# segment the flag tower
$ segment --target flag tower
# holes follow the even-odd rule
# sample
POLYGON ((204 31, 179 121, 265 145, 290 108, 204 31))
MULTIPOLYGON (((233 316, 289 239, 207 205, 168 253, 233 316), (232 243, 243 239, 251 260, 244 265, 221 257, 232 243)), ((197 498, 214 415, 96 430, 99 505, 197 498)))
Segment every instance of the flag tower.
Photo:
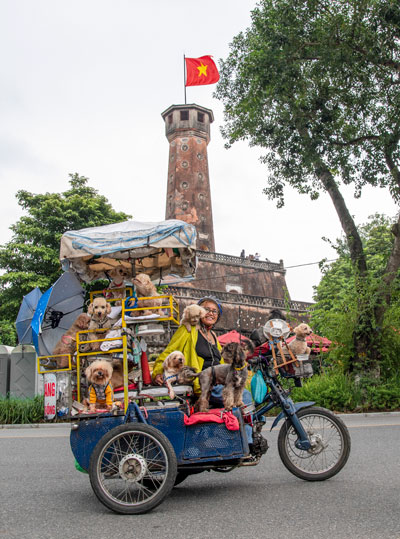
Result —
POLYGON ((166 219, 179 219, 195 225, 198 234, 197 248, 206 251, 215 252, 212 209, 208 162, 207 147, 210 140, 210 125, 214 120, 213 112, 209 109, 193 104, 172 105, 162 113, 165 124, 165 133, 169 143, 168 179, 167 184, 166 219))

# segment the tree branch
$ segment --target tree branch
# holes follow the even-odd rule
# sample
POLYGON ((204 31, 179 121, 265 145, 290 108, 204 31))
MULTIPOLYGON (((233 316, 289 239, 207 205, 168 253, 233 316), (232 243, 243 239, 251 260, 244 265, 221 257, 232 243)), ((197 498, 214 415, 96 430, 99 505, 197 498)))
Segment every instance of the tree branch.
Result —
POLYGON ((364 136, 358 137, 354 139, 352 139, 346 142, 342 142, 333 140, 331 140, 332 144, 339 146, 347 146, 355 144, 358 144, 367 140, 375 140, 379 139, 379 135, 366 135, 364 136))
MULTIPOLYGON (((389 148, 390 147, 385 147, 384 154, 385 152, 385 160, 391 174, 395 181, 400 193, 400 172, 394 161, 392 157, 392 154, 389 148)), ((397 145, 399 140, 398 137, 395 144, 397 145)))
MULTIPOLYGON (((313 148, 312 152, 316 175, 331 198, 340 221, 342 228, 346 235, 348 245, 353 266, 358 272, 361 278, 367 274, 367 265, 362 243, 358 230, 332 174, 317 152, 313 148)), ((297 128, 301 136, 308 141, 310 149, 315 147, 307 129, 303 126, 297 125, 297 128)))
POLYGON ((392 291, 392 285, 398 273, 400 266, 400 213, 398 219, 392 227, 392 232, 394 236, 394 243, 392 251, 389 257, 378 293, 378 301, 376 302, 375 313, 375 318, 378 324, 382 325, 383 317, 388 305, 391 303, 392 291))

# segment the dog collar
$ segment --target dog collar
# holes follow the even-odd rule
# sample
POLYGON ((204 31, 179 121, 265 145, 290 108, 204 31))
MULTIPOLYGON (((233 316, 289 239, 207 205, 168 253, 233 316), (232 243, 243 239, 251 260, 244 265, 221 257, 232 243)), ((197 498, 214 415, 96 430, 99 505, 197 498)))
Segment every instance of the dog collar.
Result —
POLYGON ((173 374, 175 375, 171 375, 167 377, 164 376, 164 381, 171 380, 169 379, 175 378, 175 381, 178 381, 178 374, 173 374))
POLYGON ((299 341, 306 342, 306 339, 305 338, 297 337, 297 335, 295 340, 299 341))
POLYGON ((236 371, 239 371, 244 369, 247 365, 245 364, 241 367, 234 367, 236 371))

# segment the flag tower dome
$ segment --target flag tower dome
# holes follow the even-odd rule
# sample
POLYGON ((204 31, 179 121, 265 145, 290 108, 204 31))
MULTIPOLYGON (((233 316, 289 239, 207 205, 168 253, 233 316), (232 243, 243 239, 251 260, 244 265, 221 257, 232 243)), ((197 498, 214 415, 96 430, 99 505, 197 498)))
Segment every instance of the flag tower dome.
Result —
POLYGON ((213 111, 192 103, 183 105, 172 105, 162 113, 165 124, 165 133, 169 143, 168 178, 167 182, 166 219, 180 219, 195 226, 198 234, 197 248, 206 251, 215 252, 215 248, 207 147, 210 140, 210 125, 214 120, 213 111))

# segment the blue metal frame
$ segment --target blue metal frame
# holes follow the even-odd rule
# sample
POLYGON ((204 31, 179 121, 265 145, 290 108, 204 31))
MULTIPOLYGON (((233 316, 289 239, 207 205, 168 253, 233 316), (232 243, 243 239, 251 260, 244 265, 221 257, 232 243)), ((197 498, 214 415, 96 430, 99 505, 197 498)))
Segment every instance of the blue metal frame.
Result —
POLYGON ((178 408, 169 408, 149 409, 145 415, 141 408, 133 401, 129 405, 125 415, 115 416, 108 413, 94 417, 80 418, 71 432, 70 441, 72 451, 77 462, 84 470, 88 471, 92 452, 102 437, 112 429, 122 424, 139 422, 150 425, 161 431, 170 441, 176 454, 178 465, 200 465, 204 463, 221 461, 221 466, 225 460, 239 459, 248 454, 249 450, 242 417, 239 409, 234 409, 233 413, 238 419, 240 427, 238 431, 229 431, 224 424, 206 423, 188 426, 184 425, 184 413, 178 408))

